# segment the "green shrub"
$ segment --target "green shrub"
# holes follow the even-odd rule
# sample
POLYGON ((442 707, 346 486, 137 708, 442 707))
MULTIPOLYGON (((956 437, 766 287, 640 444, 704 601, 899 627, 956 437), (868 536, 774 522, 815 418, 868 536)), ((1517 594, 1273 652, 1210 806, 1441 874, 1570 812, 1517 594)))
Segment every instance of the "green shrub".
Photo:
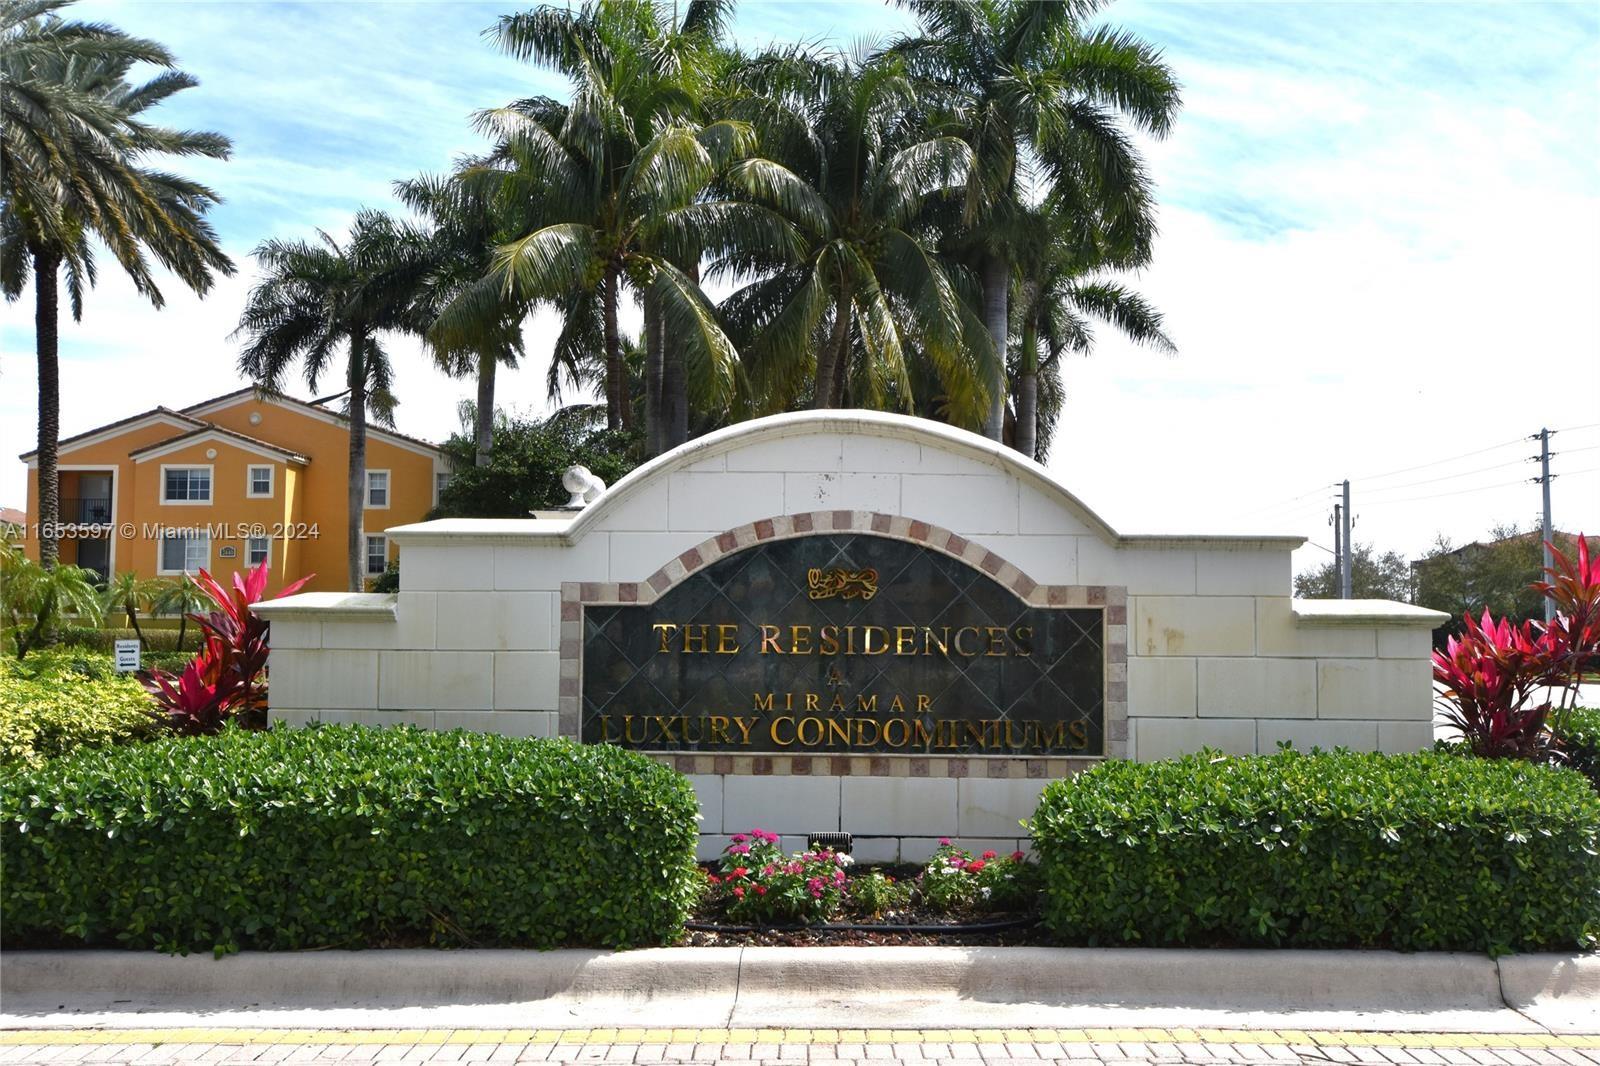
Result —
POLYGON ((644 756, 610 746, 412 729, 323 726, 252 733, 230 728, 218 736, 164 739, 134 746, 79 752, 38 766, 10 768, 0 794, 0 851, 5 944, 75 943, 186 950, 291 949, 427 943, 627 946, 677 938, 700 881, 694 859, 698 805, 688 779, 644 756))
POLYGON ((1569 765, 1586 776, 1595 790, 1600 791, 1600 709, 1590 708, 1575 708, 1567 713, 1561 732, 1561 746, 1569 765))
POLYGON ((155 735, 158 724, 149 712, 152 706, 149 696, 132 676, 116 674, 108 657, 84 649, 44 648, 31 652, 25 660, 0 659, 0 762, 35 762, 79 748, 117 744, 155 735))
POLYGON ((1578 774, 1513 760, 1482 760, 1438 751, 1399 755, 1282 752, 1268 757, 1229 757, 1210 752, 1146 765, 1115 760, 1046 788, 1031 827, 1044 881, 1043 917, 1055 935, 1080 942, 1163 945, 1252 944, 1506 951, 1548 948, 1566 950, 1592 942, 1600 923, 1600 800, 1578 774))
MULTIPOLYGON (((58 644, 88 648, 108 654, 112 652, 116 641, 138 639, 137 634, 130 628, 67 625, 58 629, 55 635, 58 644)), ((144 643, 144 654, 147 659, 153 653, 175 653, 179 630, 145 619, 142 623, 144 643)), ((198 650, 203 638, 198 626, 189 623, 184 634, 184 650, 191 658, 198 650)))

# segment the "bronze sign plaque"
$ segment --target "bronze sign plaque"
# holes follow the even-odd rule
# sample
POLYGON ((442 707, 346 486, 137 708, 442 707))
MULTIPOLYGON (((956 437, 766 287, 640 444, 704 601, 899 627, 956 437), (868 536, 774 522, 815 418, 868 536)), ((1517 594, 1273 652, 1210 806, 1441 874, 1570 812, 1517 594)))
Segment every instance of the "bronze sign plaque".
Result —
POLYGON ((840 532, 762 543, 726 557, 687 578, 649 605, 589 605, 584 609, 581 732, 585 743, 613 743, 642 750, 758 754, 853 753, 920 755, 1101 755, 1104 751, 1104 611, 1098 607, 1035 607, 1024 602, 981 570, 921 544, 857 533, 840 532))

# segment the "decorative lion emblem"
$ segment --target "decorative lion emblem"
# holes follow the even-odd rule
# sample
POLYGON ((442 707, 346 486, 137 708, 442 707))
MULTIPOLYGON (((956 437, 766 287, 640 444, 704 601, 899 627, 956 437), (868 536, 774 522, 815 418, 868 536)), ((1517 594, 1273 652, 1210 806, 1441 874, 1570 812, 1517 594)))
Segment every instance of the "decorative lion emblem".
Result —
POLYGON ((874 569, 849 570, 841 568, 826 569, 808 569, 807 576, 810 600, 821 600, 834 598, 871 600, 878 592, 878 572, 874 569))

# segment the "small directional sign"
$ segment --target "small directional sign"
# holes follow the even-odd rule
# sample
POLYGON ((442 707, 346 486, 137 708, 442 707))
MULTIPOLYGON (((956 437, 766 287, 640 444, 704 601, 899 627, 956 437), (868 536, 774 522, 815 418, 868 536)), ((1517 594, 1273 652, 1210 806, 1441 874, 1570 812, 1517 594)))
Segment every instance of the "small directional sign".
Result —
POLYGON ((114 645, 114 662, 116 671, 127 673, 136 672, 141 669, 141 650, 140 643, 136 638, 127 640, 115 640, 114 645))

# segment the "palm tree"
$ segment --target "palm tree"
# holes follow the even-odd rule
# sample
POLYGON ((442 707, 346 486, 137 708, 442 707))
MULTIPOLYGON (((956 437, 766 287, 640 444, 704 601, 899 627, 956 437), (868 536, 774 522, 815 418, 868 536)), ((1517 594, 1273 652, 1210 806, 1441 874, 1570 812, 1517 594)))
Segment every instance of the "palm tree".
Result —
MULTIPOLYGON (((1154 230, 1149 183, 1143 163, 1120 123, 1124 121, 1153 138, 1166 135, 1180 102, 1178 86, 1156 50, 1130 34, 1108 27, 1086 29, 1080 20, 1094 6, 1067 0, 900 0, 919 20, 922 35, 897 41, 890 52, 904 57, 926 93, 946 112, 947 125, 971 144, 977 163, 968 190, 964 253, 980 273, 983 315, 994 350, 1004 352, 1008 333, 1008 297, 1015 267, 1010 250, 1020 233, 1022 208, 1031 185, 1058 203, 1083 231, 1097 231, 1130 252, 1147 256, 1154 230)), ((1002 437, 1006 391, 996 362, 984 432, 996 441, 1002 437)))
POLYGON ((356 214, 349 238, 343 244, 319 230, 319 242, 268 240, 253 252, 264 274, 250 293, 235 334, 247 340, 238 362, 240 371, 268 391, 278 391, 283 378, 296 361, 301 361, 308 386, 314 391, 342 345, 347 353, 343 370, 349 430, 347 561, 349 590, 360 591, 364 580, 364 547, 361 541, 365 490, 366 429, 369 412, 381 422, 392 422, 392 366, 379 338, 383 332, 414 328, 413 302, 427 270, 426 239, 382 213, 364 209, 356 214))
POLYGON ((1060 362, 1067 352, 1090 353, 1094 338, 1089 318, 1105 320, 1136 343, 1147 344, 1168 354, 1177 350, 1163 331, 1162 315, 1143 298, 1119 284, 1098 277, 1099 269, 1121 265, 1107 258, 1102 248, 1074 246, 1062 232, 1057 212, 1047 207, 1028 212, 1030 237, 1013 249, 1019 269, 1013 312, 1019 341, 1012 369, 1015 424, 1012 446, 1023 454, 1041 461, 1046 457, 1063 396, 1060 362))
POLYGON ((0 243, 0 289, 9 301, 20 298, 31 275, 33 281, 39 394, 38 455, 40 553, 42 564, 53 567, 58 557, 59 491, 56 450, 59 432, 58 285, 64 267, 73 320, 81 319, 83 294, 97 280, 93 242, 103 243, 140 292, 159 308, 164 301, 150 258, 202 295, 216 275, 234 271, 204 214, 220 198, 206 186, 145 164, 160 156, 228 157, 231 143, 218 133, 172 130, 145 122, 142 113, 198 82, 173 68, 175 59, 161 46, 100 24, 63 20, 55 13, 70 0, 10 0, 0 7, 0 243), (150 63, 166 69, 148 82, 132 84, 127 77, 136 63, 150 63))
POLYGON ((439 367, 456 377, 476 374, 475 431, 475 466, 488 466, 492 458, 496 372, 500 363, 514 368, 523 352, 521 323, 529 308, 525 302, 512 297, 492 277, 494 252, 507 227, 494 197, 484 195, 481 185, 427 175, 395 183, 400 200, 431 223, 428 245, 429 267, 419 290, 416 307, 417 323, 439 367))
POLYGON ((128 623, 142 647, 147 646, 139 621, 139 612, 150 607, 165 590, 167 583, 161 580, 141 578, 136 572, 128 571, 118 574, 107 583, 101 595, 103 611, 122 610, 128 623))
POLYGON ((692 114, 697 63, 713 39, 725 4, 693 2, 681 27, 673 21, 669 6, 644 0, 596 0, 573 12, 548 6, 500 20, 494 36, 507 52, 564 74, 575 83, 571 104, 535 97, 479 116, 479 126, 497 141, 497 151, 470 171, 467 180, 484 182, 522 217, 516 236, 498 251, 494 273, 509 292, 524 300, 553 302, 564 318, 554 357, 567 373, 594 341, 604 353, 608 428, 632 428, 633 414, 617 316, 626 287, 643 300, 658 329, 683 345, 688 386, 703 404, 725 403, 733 394, 739 369, 737 355, 693 273, 701 254, 716 255, 736 245, 765 248, 774 256, 798 245, 792 227, 760 205, 783 204, 797 214, 806 189, 793 175, 753 155, 755 139, 750 126, 736 121, 696 122, 692 114), (703 196, 714 180, 743 192, 742 200, 703 196))
POLYGON ((189 575, 184 574, 166 583, 155 599, 152 609, 157 613, 178 615, 179 625, 175 650, 180 652, 184 650, 187 622, 190 614, 208 610, 214 606, 214 602, 189 575))
POLYGON ((101 616, 101 600, 97 586, 98 574, 91 570, 70 565, 43 566, 27 558, 20 547, 0 542, 0 603, 3 607, 6 627, 11 632, 19 661, 43 642, 49 629, 64 611, 71 611, 90 624, 96 624, 101 616))
POLYGON ((972 162, 971 149, 956 136, 927 136, 915 119, 916 92, 899 59, 866 61, 859 55, 818 55, 799 48, 758 57, 741 71, 743 99, 773 157, 801 176, 815 191, 802 202, 806 213, 791 218, 805 240, 799 260, 769 259, 748 248, 735 248, 714 263, 713 271, 732 277, 758 275, 724 302, 723 312, 738 336, 747 339, 746 361, 757 406, 777 410, 801 401, 807 391, 812 407, 914 405, 905 353, 913 344, 933 362, 959 420, 981 418, 983 352, 972 347, 968 318, 957 285, 936 252, 922 213, 929 199, 959 191, 972 162))

